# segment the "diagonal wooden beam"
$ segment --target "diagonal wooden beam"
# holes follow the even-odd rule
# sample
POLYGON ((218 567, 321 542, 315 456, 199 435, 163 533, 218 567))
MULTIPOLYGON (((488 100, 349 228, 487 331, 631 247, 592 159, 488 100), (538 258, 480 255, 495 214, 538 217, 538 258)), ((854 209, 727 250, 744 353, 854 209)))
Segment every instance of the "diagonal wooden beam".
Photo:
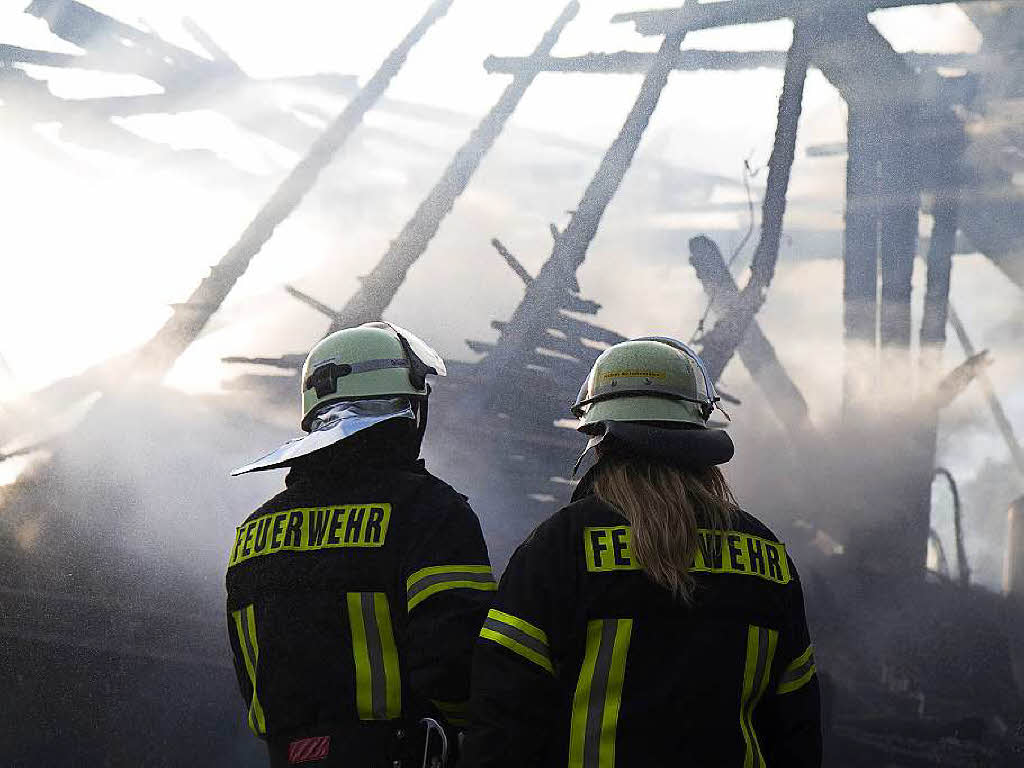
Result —
MULTIPOLYGON (((806 400, 783 366, 770 342, 756 320, 752 320, 737 348, 737 353, 753 379, 765 395, 776 416, 790 436, 798 437, 812 430, 806 400)), ((699 236, 689 240, 690 260, 716 314, 721 315, 731 313, 740 299, 740 291, 718 247, 710 238, 699 236)))
MULTIPOLYGON (((361 281, 356 293, 350 297, 328 329, 328 333, 353 325, 380 319, 404 281, 408 271, 424 252, 476 171, 482 159, 493 146, 508 120, 536 76, 536 72, 517 75, 492 108, 456 153, 438 181, 421 203, 372 270, 361 281)), ((579 11, 578 1, 573 0, 565 8, 538 44, 533 55, 544 56, 549 54, 564 29, 579 11)))
MULTIPOLYGON (((977 371, 976 376, 994 418, 1008 448, 1012 459, 1019 472, 1024 476, 1024 452, 1016 436, 1013 428, 986 372, 982 369, 977 371)), ((971 340, 958 314, 952 305, 949 305, 949 320, 966 355, 970 358, 974 357, 977 353, 971 340)))
MULTIPOLYGON (((551 254, 540 270, 507 324, 503 327, 495 348, 481 363, 495 387, 514 378, 517 367, 530 356, 540 335, 558 311, 564 293, 574 282, 577 269, 583 261, 604 214, 626 174, 672 70, 672 58, 686 34, 688 11, 678 12, 675 24, 665 37, 619 133, 607 150, 564 231, 557 232, 551 254)), ((486 396, 498 395, 497 390, 486 396)))
POLYGON ((701 339, 702 355, 713 381, 717 381, 734 352, 743 339, 751 322, 765 301, 767 290, 772 280, 777 262, 791 168, 794 160, 798 123, 802 109, 803 91, 810 59, 812 42, 817 29, 799 22, 794 28, 793 44, 788 54, 782 92, 779 102, 777 125, 762 208, 761 234, 751 264, 751 274, 738 299, 729 312, 722 314, 713 328, 701 339))
POLYGON ((498 238, 492 238, 491 244, 512 270, 521 280, 527 286, 532 283, 533 278, 517 258, 504 245, 498 238))
POLYGON ((292 170, 242 233, 239 239, 194 291, 184 308, 177 310, 157 333, 139 352, 140 372, 160 378, 177 358, 197 337, 278 225, 290 215, 313 186, 322 171, 362 121, 363 116, 375 104, 404 63, 411 49, 434 23, 446 14, 453 0, 435 0, 366 84, 317 140, 306 155, 292 170), (187 305, 213 308, 194 309, 187 305))
POLYGON ((290 285, 285 285, 284 288, 287 293, 316 311, 333 320, 337 315, 337 311, 328 305, 320 301, 308 294, 290 285))

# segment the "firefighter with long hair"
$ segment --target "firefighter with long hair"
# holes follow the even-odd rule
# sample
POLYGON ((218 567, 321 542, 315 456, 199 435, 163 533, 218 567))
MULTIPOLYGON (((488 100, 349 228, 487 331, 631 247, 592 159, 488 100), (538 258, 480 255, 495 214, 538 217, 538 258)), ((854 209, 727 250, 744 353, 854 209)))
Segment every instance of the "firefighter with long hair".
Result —
POLYGON ((733 444, 725 431, 706 427, 718 397, 701 360, 684 343, 661 336, 618 343, 599 356, 572 410, 598 459, 577 486, 571 503, 537 527, 511 558, 479 637, 473 663, 472 723, 460 766, 567 766, 574 768, 701 766, 816 768, 821 764, 819 690, 798 572, 783 543, 759 520, 739 507, 719 467, 733 456, 733 444))

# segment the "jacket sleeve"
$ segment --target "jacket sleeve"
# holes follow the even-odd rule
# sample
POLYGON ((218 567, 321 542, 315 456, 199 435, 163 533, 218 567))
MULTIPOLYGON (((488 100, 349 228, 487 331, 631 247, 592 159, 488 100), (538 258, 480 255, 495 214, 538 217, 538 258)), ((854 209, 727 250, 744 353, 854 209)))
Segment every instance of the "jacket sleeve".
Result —
POLYGON ((551 745, 560 716, 561 687, 558 681, 557 653, 552 651, 552 642, 558 643, 568 603, 564 601, 571 581, 562 570, 567 557, 550 535, 550 524, 541 526, 513 555, 501 580, 495 602, 480 632, 473 664, 472 725, 466 739, 460 767, 486 768, 541 765, 551 745))
POLYGON ((266 738, 266 723, 264 713, 254 690, 255 668, 249 666, 254 662, 242 646, 243 640, 239 635, 238 622, 244 621, 245 609, 232 610, 229 602, 227 612, 228 642, 232 653, 234 667, 243 704, 246 710, 246 721, 253 734, 260 738, 266 738))
POLYGON ((794 564, 790 559, 789 566, 794 579, 789 586, 788 620, 780 633, 776 657, 777 667, 774 686, 767 692, 761 705, 757 707, 756 726, 769 765, 784 765, 793 768, 820 768, 822 761, 822 749, 820 692, 813 647, 807 626, 802 589, 794 564))
POLYGON ((465 498, 443 485, 419 500, 430 506, 431 528, 413 542, 402 569, 404 596, 407 614, 404 654, 410 688, 423 707, 429 702, 453 727, 465 727, 468 705, 471 662, 474 643, 496 588, 479 522, 465 498))
POLYGON ((243 659, 241 658, 239 642, 232 612, 229 607, 226 613, 229 646, 232 653, 232 659, 239 689, 244 705, 248 708, 252 693, 251 685, 243 659))

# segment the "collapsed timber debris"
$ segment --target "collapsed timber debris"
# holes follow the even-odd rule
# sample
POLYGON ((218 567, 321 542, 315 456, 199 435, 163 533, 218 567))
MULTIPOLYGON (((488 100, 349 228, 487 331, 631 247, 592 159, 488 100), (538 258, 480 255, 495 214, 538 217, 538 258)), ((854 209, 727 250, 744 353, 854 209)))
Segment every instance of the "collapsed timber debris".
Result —
MULTIPOLYGON (((835 765, 1012 765, 1020 740, 1011 732, 1024 690, 1024 632, 1021 628, 1019 561, 1007 559, 1015 591, 1007 600, 971 585, 957 512, 957 580, 933 580, 926 569, 938 421, 942 408, 976 378, 985 386, 984 357, 977 355, 948 300, 958 229, 1019 285, 1024 283, 1022 195, 1005 173, 967 157, 967 126, 955 107, 972 98, 1006 99, 1008 89, 974 87, 971 74, 939 78, 936 67, 983 65, 985 56, 899 55, 868 20, 867 13, 882 8, 930 4, 931 0, 734 0, 620 15, 615 20, 662 39, 658 50, 556 59, 550 51, 577 9, 570 2, 528 57, 487 59, 488 70, 513 75, 513 80, 457 153, 378 263, 347 302, 288 291, 328 319, 330 330, 384 315, 407 274, 424 252, 539 72, 635 73, 644 75, 635 101, 563 230, 552 226, 552 252, 534 276, 497 237, 491 243, 522 283, 523 298, 508 319, 492 321, 497 340, 466 342, 481 360, 451 365, 452 379, 438 388, 436 416, 444 471, 493 511, 488 520, 498 559, 565 495, 579 439, 557 423, 598 353, 624 336, 595 322, 600 305, 582 295, 577 276, 606 211, 631 165, 672 71, 781 67, 783 84, 758 241, 750 276, 741 288, 710 237, 690 242, 690 261, 712 302, 718 322, 699 341, 717 380, 736 355, 770 399, 790 446, 792 464, 811 477, 823 465, 840 477, 864 471, 859 487, 870 518, 807 478, 781 525, 798 552, 811 540, 837 542, 844 555, 808 559, 809 600, 829 695, 829 746, 835 765), (927 257, 925 312, 920 331, 922 394, 907 408, 909 429, 900 442, 851 467, 814 429, 805 399, 758 321, 778 260, 807 68, 818 68, 849 104, 843 291, 847 369, 843 386, 850 444, 858 441, 857 423, 877 417, 873 388, 886 364, 911 371, 910 283, 923 193, 929 195, 934 222, 927 257), (680 46, 691 31, 783 19, 794 20, 794 42, 788 52, 688 51, 680 46), (959 336, 967 361, 944 379, 939 369, 947 321, 959 336), (884 464, 900 455, 900 473, 884 464)), ((37 562, 13 572, 37 579, 40 589, 4 583, 13 612, 3 628, 41 668, 73 644, 51 623, 51 616, 104 615, 75 646, 97 677, 130 656, 170 668, 218 669, 211 620, 177 609, 163 613, 77 594, 37 562), (112 634, 118 613, 132 618, 112 634)), ((123 370, 143 370, 156 379, 196 339, 277 225, 290 215, 365 112, 378 102, 409 48, 450 3, 439 0, 362 90, 337 80, 355 95, 217 266, 137 357, 104 365, 48 389, 39 404, 99 390, 116 394, 123 370)), ((87 51, 78 57, 0 46, 0 61, 127 70, 158 81, 168 92, 120 106, 108 101, 81 109, 93 127, 132 108, 171 111, 200 100, 204 81, 236 89, 248 79, 200 29, 197 36, 211 60, 183 51, 77 3, 36 0, 28 11, 45 17, 55 33, 87 51), (124 58, 122 38, 133 41, 135 56, 124 58)), ((294 388, 302 355, 233 359, 293 373, 239 381, 275 399, 294 388)), ((1023 22, 1011 4, 979 12, 964 4, 1001 55, 1019 57, 1003 30, 1023 22)), ((10 509, 51 502, 38 478, 16 488, 1 502, 10 509)), ((61 106, 4 66, 0 86, 31 94, 39 111, 61 106)), ((1012 455, 1021 465, 1020 446, 993 394, 989 402, 1012 455)), ((86 539, 65 551, 64 564, 88 560, 96 543, 86 539)), ((1011 511, 1010 551, 1019 552, 1022 526, 1011 511)), ((44 521, 58 531, 70 529, 52 509, 44 521)))

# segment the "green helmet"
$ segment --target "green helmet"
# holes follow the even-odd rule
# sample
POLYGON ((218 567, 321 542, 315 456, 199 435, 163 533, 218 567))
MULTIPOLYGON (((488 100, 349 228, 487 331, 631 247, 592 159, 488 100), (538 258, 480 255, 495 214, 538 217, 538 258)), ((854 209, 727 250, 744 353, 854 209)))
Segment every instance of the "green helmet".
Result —
POLYGON ((429 374, 446 376, 446 369, 440 356, 419 338, 404 329, 386 322, 373 322, 331 333, 312 348, 303 367, 300 387, 302 402, 302 428, 308 432, 315 414, 323 405, 344 400, 357 400, 393 396, 428 397, 430 390, 425 378, 429 374))
POLYGON ((607 422, 663 422, 688 424, 704 428, 719 399, 701 359, 685 343, 666 337, 644 337, 615 344, 600 355, 582 386, 571 412, 580 419, 578 430, 590 433, 597 431, 607 422))

